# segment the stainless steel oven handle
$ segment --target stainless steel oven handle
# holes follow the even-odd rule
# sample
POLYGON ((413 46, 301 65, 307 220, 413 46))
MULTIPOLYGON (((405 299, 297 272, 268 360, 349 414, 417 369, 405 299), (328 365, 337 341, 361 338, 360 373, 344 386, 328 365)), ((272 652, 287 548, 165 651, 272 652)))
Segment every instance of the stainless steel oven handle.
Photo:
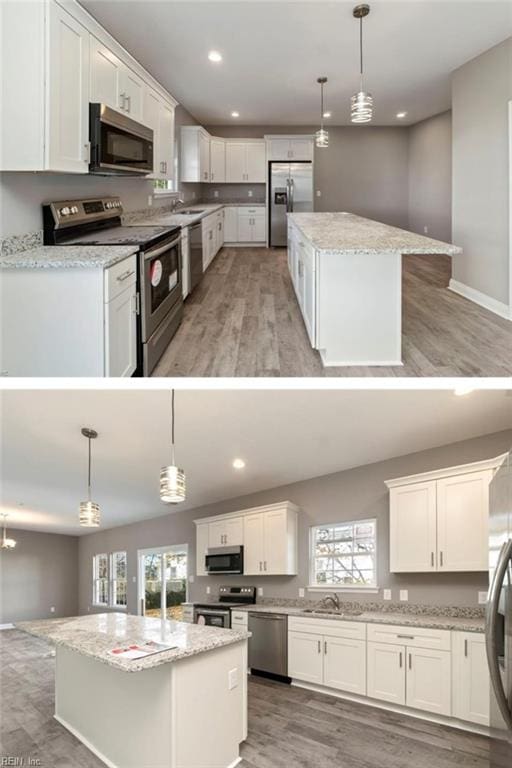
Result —
POLYGON ((176 245, 179 244, 181 236, 179 236, 172 241, 161 246, 158 246, 145 252, 144 253, 144 261, 145 261, 151 258, 155 258, 176 245))
POLYGON ((135 270, 127 270, 127 271, 123 273, 116 278, 119 282, 123 282, 124 281, 129 277, 135 274, 135 270))
POLYGON ((502 716, 508 728, 512 730, 512 716, 501 676, 498 654, 497 638, 496 633, 500 595, 510 562, 512 558, 512 538, 502 545, 490 589, 487 609, 485 634, 488 665, 492 687, 502 716))
POLYGON ((219 609, 218 610, 212 609, 213 610, 207 609, 197 609, 196 611, 197 615, 214 615, 223 616, 230 615, 230 611, 229 610, 225 610, 219 609))

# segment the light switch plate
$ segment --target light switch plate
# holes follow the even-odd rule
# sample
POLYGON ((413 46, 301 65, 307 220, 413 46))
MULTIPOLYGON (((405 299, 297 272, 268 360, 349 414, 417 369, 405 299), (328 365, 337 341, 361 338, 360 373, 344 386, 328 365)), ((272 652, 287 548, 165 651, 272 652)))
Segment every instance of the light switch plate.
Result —
POLYGON ((299 588, 298 593, 300 598, 304 598, 305 596, 305 589, 303 588, 299 588))
POLYGON ((214 194, 213 192, 215 198, 218 198, 219 196, 219 192, 218 190, 214 190, 214 194))
POLYGON ((211 588, 212 587, 208 586, 206 588, 206 593, 209 594, 211 593, 211 588))
POLYGON ((383 592, 383 599, 388 601, 392 599, 392 593, 390 589, 384 589, 383 592))
POLYGON ((316 195, 317 197, 321 197, 321 190, 316 190, 316 195))
POLYGON ((195 579, 195 576, 192 574, 190 574, 189 579, 189 583, 194 583, 195 579))
POLYGON ((428 233, 428 226, 424 226, 424 234, 427 235, 428 233))
POLYGON ((400 601, 408 601, 408 590, 400 590, 399 597, 400 601))
POLYGON ((149 195, 148 198, 148 207, 152 207, 153 205, 153 195, 149 195))
POLYGON ((231 690, 237 687, 238 685, 238 667, 228 671, 228 689, 231 690))
POLYGON ((483 591, 479 591, 478 594, 478 603, 481 604, 486 604, 487 602, 487 592, 483 591))
POLYGON ((252 190, 248 190, 248 197, 253 197, 253 192, 252 190))
POLYGON ((263 587, 258 587, 257 593, 258 591, 258 596, 261 597, 263 596, 263 587))
POLYGON ((50 612, 53 613, 55 613, 55 607, 53 606, 50 607, 50 612))

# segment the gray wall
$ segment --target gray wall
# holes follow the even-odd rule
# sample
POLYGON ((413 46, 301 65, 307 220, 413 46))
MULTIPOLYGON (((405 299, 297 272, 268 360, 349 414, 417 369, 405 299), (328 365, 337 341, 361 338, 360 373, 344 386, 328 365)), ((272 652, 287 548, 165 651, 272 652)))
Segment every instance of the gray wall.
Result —
POLYGON ((0 550, 0 624, 21 620, 52 618, 77 615, 78 611, 78 538, 73 536, 8 529, 8 536, 16 540, 18 545, 12 550, 0 550), (55 613, 50 612, 51 606, 55 606, 55 613))
POLYGON ((452 82, 453 140, 453 241, 464 248, 464 254, 454 259, 453 279, 509 305, 509 229, 508 102, 512 97, 512 38, 487 51, 455 71, 452 82))
POLYGON ((128 551, 128 608, 131 613, 137 611, 137 549, 172 544, 189 544, 190 573, 195 573, 195 534, 194 519, 284 500, 295 502, 301 509, 299 531, 299 575, 295 577, 197 577, 189 587, 189 600, 205 599, 208 584, 214 593, 221 582, 263 585, 265 597, 298 597, 298 588, 308 585, 308 533, 310 525, 335 521, 376 517, 378 521, 378 579, 380 589, 391 588, 397 600, 399 588, 408 588, 410 602, 432 604, 477 605, 477 591, 487 589, 487 575, 483 573, 441 574, 392 574, 388 573, 389 555, 389 528, 388 495, 384 480, 395 477, 493 457, 509 449, 512 439, 512 430, 503 432, 397 458, 382 462, 257 493, 183 512, 176 512, 166 516, 79 537, 79 609, 82 614, 91 609, 92 573, 92 555, 121 549, 128 551))
POLYGON ((446 112, 415 124, 409 131, 408 190, 408 227, 411 231, 427 235, 446 242, 451 242, 451 130, 451 112, 446 112), (426 226, 428 231, 423 231, 426 226))

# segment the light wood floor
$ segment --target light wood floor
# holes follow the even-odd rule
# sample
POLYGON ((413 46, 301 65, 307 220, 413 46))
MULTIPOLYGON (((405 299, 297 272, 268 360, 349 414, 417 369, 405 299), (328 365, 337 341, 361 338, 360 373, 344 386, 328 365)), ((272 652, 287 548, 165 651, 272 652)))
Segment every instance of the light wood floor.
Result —
MULTIPOLYGON (((249 688, 249 737, 242 747, 240 768, 488 768, 489 740, 484 737, 323 695, 257 678, 251 678, 249 688)), ((40 760, 40 768, 104 768, 104 764, 54 719, 54 660, 51 647, 44 641, 15 630, 2 630, 0 634, 0 757, 15 757, 40 760)), ((198 723, 198 735, 202 726, 198 723)))
POLYGON ((288 272, 285 249, 245 248, 226 248, 221 251, 207 271, 201 284, 185 302, 184 321, 155 370, 155 376, 299 377, 408 376, 512 376, 512 324, 448 290, 451 265, 449 257, 415 256, 404 257, 403 282, 403 367, 373 367, 323 368, 318 354, 310 346, 288 272))

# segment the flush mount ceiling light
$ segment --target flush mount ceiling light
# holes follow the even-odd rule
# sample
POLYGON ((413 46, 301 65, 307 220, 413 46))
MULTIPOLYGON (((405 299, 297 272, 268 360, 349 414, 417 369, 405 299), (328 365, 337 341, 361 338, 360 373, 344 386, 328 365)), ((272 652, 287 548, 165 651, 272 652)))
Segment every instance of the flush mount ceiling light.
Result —
POLYGON ((95 430, 88 428, 82 428, 80 433, 88 439, 88 500, 80 502, 79 509, 79 522, 81 527, 98 527, 100 524, 100 509, 99 505, 91 500, 91 440, 95 439, 99 436, 95 430))
POLYGON ((0 549, 13 549, 16 545, 16 540, 7 537, 6 530, 6 519, 8 515, 4 513, 1 516, 3 520, 3 533, 2 538, 0 542, 0 549))
POLYGON ((325 111, 323 114, 323 117, 326 119, 330 118, 332 115, 333 114, 329 111, 325 111))
POLYGON ((239 116, 239 112, 235 111, 234 110, 231 114, 231 117, 236 118, 240 117, 239 116))
POLYGON ((160 477, 160 497, 163 502, 174 504, 179 503, 185 500, 186 492, 186 480, 184 470, 176 466, 175 461, 175 406, 174 408, 175 393, 174 388, 171 392, 171 464, 161 468, 160 477))
POLYGON ((329 139, 328 132, 324 129, 323 120, 325 116, 324 109, 324 86, 327 81, 327 77, 320 77, 316 80, 320 84, 321 90, 321 122, 320 129, 316 132, 315 137, 315 141, 316 147, 321 148, 328 147, 329 139))
POLYGON ((403 111, 405 112, 400 112, 396 114, 396 116, 398 119, 402 119, 406 117, 407 116, 407 112, 403 111))
POLYGON ((212 62, 217 63, 221 61, 222 61, 222 56, 218 51, 214 50, 213 50, 208 53, 208 59, 212 62))
POLYGON ((473 389, 469 387, 459 386, 461 387, 457 387, 454 391, 455 396, 463 396, 469 394, 473 392, 473 389))
POLYGON ((366 123, 372 121, 373 109, 373 99, 372 95, 364 90, 363 83, 363 19, 370 13, 370 6, 366 4, 361 4, 354 7, 353 12, 353 16, 359 20, 360 28, 360 90, 351 97, 351 122, 356 123, 366 123))
POLYGON ((242 469, 245 467, 245 463, 242 459, 238 458, 237 458, 233 460, 233 467, 236 469, 242 469))

